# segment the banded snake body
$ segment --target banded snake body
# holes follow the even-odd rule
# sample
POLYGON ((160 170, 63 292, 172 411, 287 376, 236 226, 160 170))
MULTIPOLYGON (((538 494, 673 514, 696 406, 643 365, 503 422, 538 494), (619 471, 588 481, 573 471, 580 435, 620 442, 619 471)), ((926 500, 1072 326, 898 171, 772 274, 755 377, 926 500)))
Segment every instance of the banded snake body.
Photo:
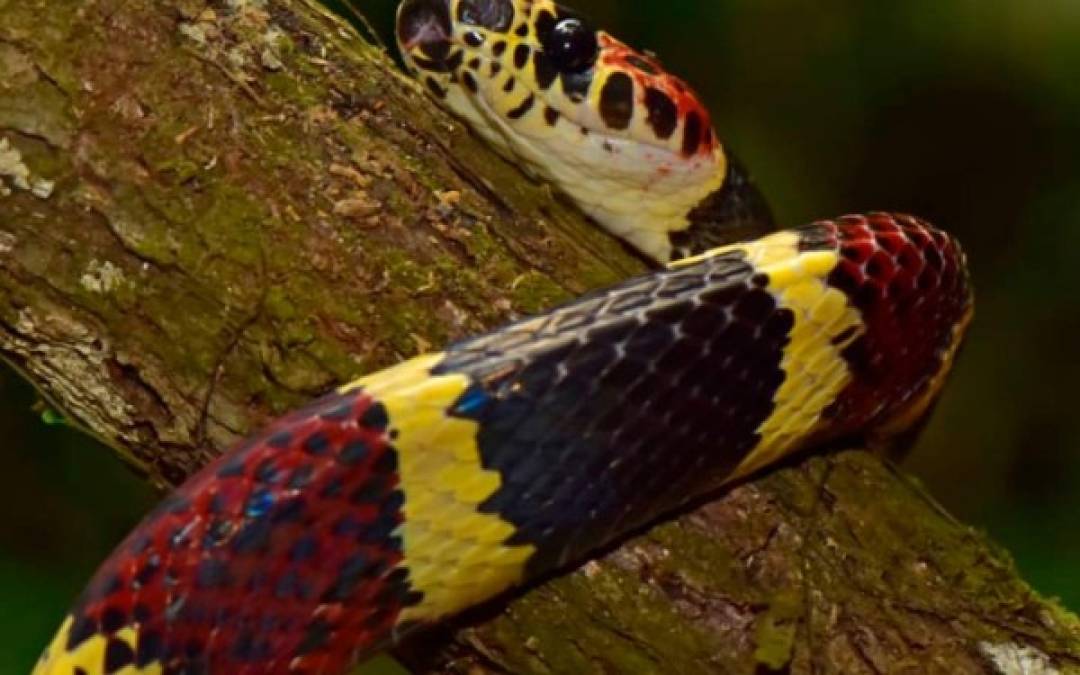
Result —
POLYGON ((406 63, 429 91, 501 152, 563 192, 607 230, 666 267, 583 297, 564 306, 362 378, 268 425, 191 478, 142 522, 97 572, 35 668, 36 675, 340 673, 413 627, 433 623, 588 554, 698 497, 798 450, 848 436, 883 444, 921 420, 939 391, 972 313, 972 296, 963 254, 952 237, 911 216, 879 213, 824 221, 739 243, 726 243, 773 230, 762 198, 714 134, 707 112, 690 89, 649 55, 638 53, 549 0, 405 0, 399 12, 397 34, 406 63))

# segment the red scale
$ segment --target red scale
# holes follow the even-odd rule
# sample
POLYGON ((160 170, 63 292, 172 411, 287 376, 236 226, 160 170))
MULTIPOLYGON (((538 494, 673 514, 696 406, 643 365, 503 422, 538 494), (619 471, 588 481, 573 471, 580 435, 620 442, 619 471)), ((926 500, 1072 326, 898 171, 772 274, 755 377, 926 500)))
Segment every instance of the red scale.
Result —
POLYGON ((273 425, 250 445, 212 463, 157 509, 101 569, 76 610, 75 640, 100 631, 106 635, 138 622, 139 640, 132 658, 136 664, 161 659, 167 672, 198 666, 214 672, 235 672, 238 661, 261 673, 339 671, 347 666, 357 645, 371 645, 389 635, 404 604, 418 600, 408 590, 407 575, 396 569, 402 560, 401 544, 391 533, 402 520, 395 452, 385 429, 367 422, 377 404, 360 392, 330 395, 273 425), (303 654, 290 663, 265 661, 271 654, 303 654))
POLYGON ((906 405, 921 398, 941 370, 942 363, 955 345, 955 329, 963 324, 969 311, 970 292, 962 253, 955 241, 914 217, 888 214, 846 217, 829 224, 841 244, 841 262, 830 277, 830 284, 844 291, 861 310, 867 332, 843 351, 856 377, 826 413, 850 431, 876 426, 901 413, 906 405))

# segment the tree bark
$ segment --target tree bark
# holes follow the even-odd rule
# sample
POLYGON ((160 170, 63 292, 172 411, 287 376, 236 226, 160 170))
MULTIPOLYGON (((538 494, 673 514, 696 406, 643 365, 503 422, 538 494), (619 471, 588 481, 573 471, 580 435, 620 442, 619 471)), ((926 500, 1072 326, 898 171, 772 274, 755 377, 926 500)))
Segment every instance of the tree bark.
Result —
MULTIPOLYGON (((336 384, 642 270, 639 260, 469 137, 395 70, 389 57, 311 0, 0 0, 0 351, 52 404, 160 487, 175 484, 246 431, 336 384)), ((848 672, 1028 672, 1080 670, 1080 628, 1075 618, 1027 588, 1005 554, 976 532, 952 520, 902 477, 865 452, 851 451, 804 459, 732 490, 673 523, 655 528, 581 569, 409 641, 398 652, 417 672, 599 673, 848 672)))

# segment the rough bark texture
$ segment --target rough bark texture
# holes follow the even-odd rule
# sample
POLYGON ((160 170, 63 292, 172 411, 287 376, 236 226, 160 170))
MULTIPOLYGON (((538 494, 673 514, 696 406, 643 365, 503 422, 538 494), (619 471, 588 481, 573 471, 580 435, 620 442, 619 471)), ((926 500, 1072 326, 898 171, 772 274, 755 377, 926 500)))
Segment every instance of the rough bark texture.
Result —
MULTIPOLYGON (((642 267, 628 252, 472 140, 396 73, 387 57, 311 0, 0 0, 0 352, 71 419, 100 438, 157 485, 173 484, 252 427, 334 384, 628 275, 642 267)), ((1075 618, 1028 590, 1002 551, 937 509, 910 484, 864 452, 848 452, 804 460, 740 487, 676 522, 655 529, 581 570, 464 618, 469 628, 436 630, 404 646, 399 655, 419 672, 605 673, 808 672, 1047 672, 1080 670, 1080 631, 1075 618)))

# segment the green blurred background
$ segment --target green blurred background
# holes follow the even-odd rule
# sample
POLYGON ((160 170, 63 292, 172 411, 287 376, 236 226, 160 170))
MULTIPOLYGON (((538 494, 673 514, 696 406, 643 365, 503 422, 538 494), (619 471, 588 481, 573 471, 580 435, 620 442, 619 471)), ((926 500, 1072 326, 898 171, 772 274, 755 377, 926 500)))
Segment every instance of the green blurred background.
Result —
MULTIPOLYGON (((1011 551, 1024 574, 1038 590, 1080 610, 1080 540, 1074 529, 1080 508, 1079 362, 1076 351, 1080 320, 1080 79, 1080 3, 1075 0, 902 0, 831 0, 824 2, 737 0, 578 0, 577 8, 633 45, 656 50, 671 69, 691 82, 710 106, 719 133, 753 170, 783 222, 791 224, 868 209, 904 210, 924 216, 959 234, 970 255, 979 291, 978 315, 969 343, 936 417, 906 465, 952 513, 987 532, 1011 551)), ((10 372, 0 369, 0 415, 5 486, 0 501, 0 674, 25 672, 89 573, 156 497, 103 448, 65 428, 45 425, 31 409, 35 395, 10 372)), ((355 0, 386 40, 390 35, 394 0, 355 0)))

